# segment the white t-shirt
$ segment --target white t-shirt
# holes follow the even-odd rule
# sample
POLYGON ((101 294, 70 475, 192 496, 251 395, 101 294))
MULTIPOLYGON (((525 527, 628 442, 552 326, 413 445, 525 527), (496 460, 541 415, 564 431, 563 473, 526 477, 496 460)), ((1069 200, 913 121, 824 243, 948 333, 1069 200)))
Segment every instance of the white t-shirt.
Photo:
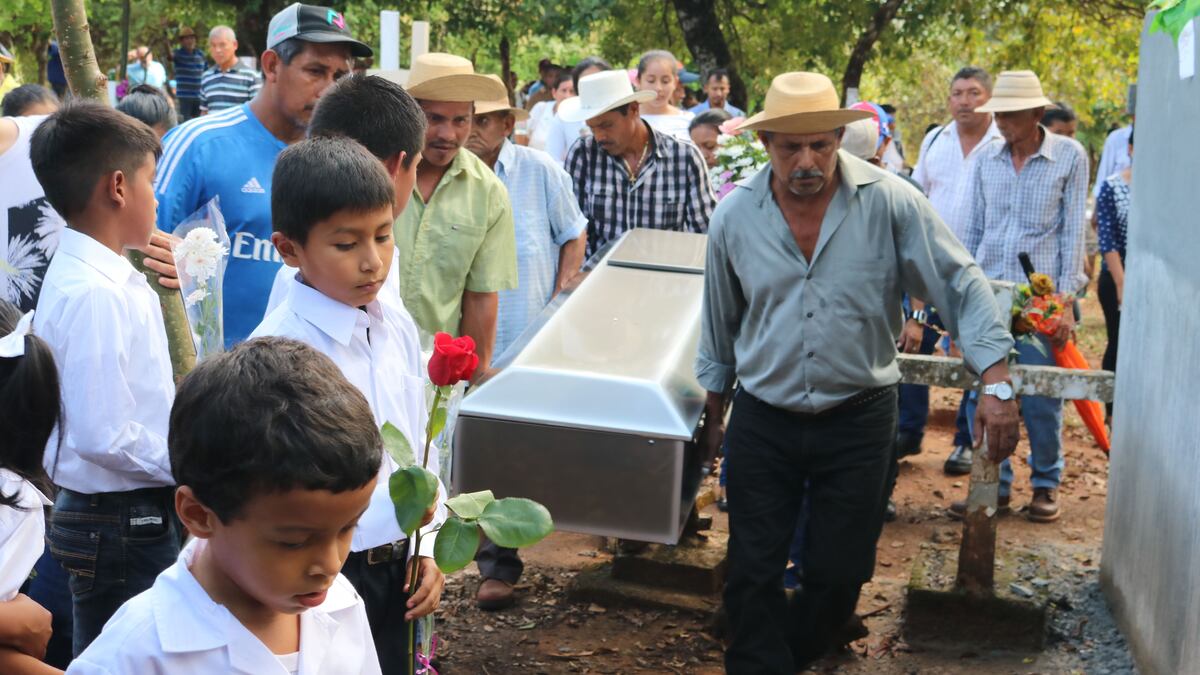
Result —
POLYGON ((692 112, 682 111, 677 114, 642 114, 641 118, 657 131, 690 143, 691 139, 688 130, 691 121, 695 116, 692 112))
POLYGON ((591 135, 590 129, 585 122, 571 122, 563 120, 559 115, 555 114, 546 119, 543 126, 548 127, 546 131, 547 136, 544 150, 560 165, 565 161, 566 155, 571 146, 580 138, 591 135))
POLYGON ((0 494, 17 497, 16 507, 0 506, 0 601, 6 602, 15 598, 20 588, 29 577, 31 571, 43 552, 45 531, 43 507, 53 504, 28 481, 8 469, 0 468, 0 494))
POLYGON ((529 147, 541 150, 546 150, 546 143, 551 130, 551 125, 547 123, 556 116, 554 108, 556 102, 552 100, 537 103, 530 112, 530 117, 527 123, 527 128, 529 132, 529 147))
POLYGON ((29 155, 31 135, 46 116, 0 118, 0 125, 16 124, 18 135, 14 145, 0 155, 0 297, 15 304, 24 312, 34 309, 49 261, 57 247, 59 234, 66 224, 45 199, 44 192, 33 171, 29 155))

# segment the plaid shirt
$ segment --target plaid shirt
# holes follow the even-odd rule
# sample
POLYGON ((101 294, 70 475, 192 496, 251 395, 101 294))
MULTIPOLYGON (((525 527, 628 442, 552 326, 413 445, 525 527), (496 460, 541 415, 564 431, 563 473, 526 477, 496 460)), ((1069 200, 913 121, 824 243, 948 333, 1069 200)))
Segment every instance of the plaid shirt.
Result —
POLYGON ((1085 211, 1089 175, 1088 158, 1082 146, 1073 139, 1053 134, 1041 127, 1044 138, 1040 149, 1027 160, 1019 174, 1014 169, 1009 144, 996 140, 983 149, 971 169, 964 192, 964 245, 974 256, 989 279, 1022 282, 1026 279, 1017 257, 1020 252, 1028 253, 1036 270, 1051 276, 1058 292, 1074 293, 1088 282, 1083 270, 1085 211))
POLYGON ((583 213, 588 218, 588 255, 592 254, 628 230, 639 227, 705 233, 716 202, 708 177, 706 165, 698 149, 691 144, 656 131, 647 124, 651 147, 635 178, 631 181, 623 160, 610 155, 591 136, 578 139, 567 153, 565 164, 583 213))

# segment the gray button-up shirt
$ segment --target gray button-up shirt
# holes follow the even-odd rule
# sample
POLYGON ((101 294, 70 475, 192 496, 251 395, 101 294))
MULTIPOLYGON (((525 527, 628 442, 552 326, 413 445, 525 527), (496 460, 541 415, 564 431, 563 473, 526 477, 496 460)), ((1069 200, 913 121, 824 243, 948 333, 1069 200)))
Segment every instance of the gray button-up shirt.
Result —
POLYGON ((977 373, 1006 358, 1014 343, 986 278, 923 195, 897 178, 839 150, 839 187, 826 211, 811 262, 805 259, 770 191, 770 166, 742 183, 720 203, 710 222, 701 339, 695 373, 708 391, 727 393, 736 378, 750 394, 776 407, 810 414, 831 408, 863 390, 899 382, 895 340, 902 327, 901 294, 906 291, 937 306, 945 324, 963 350, 967 364, 977 373))

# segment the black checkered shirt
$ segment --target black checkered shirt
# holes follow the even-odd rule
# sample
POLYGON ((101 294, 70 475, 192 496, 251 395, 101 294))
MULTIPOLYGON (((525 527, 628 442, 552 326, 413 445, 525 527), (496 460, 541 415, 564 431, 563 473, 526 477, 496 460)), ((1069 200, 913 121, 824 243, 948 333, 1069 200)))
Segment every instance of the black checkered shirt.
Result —
POLYGON ((631 183, 624 161, 607 153, 591 136, 582 138, 573 144, 566 156, 565 167, 571 177, 581 209, 588 220, 588 256, 628 230, 639 227, 701 233, 706 233, 710 217, 716 205, 716 199, 709 182, 705 160, 694 145, 656 131, 647 124, 651 147, 635 178, 631 183))

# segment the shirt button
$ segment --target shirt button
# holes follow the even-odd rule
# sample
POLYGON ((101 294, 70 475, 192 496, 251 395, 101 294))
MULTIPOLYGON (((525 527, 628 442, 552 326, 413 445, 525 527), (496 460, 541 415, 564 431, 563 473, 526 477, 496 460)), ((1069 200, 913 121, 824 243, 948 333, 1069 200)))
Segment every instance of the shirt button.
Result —
POLYGON ((808 312, 806 316, 808 317, 806 318, 813 318, 814 314, 813 312, 808 312))
POLYGON ((815 353, 811 351, 807 353, 807 357, 809 358, 813 358, 815 353))
POLYGON ((815 392, 815 386, 810 386, 809 388, 809 392, 811 393, 815 392))
POLYGON ((807 274, 805 278, 811 280, 812 278, 812 274, 811 272, 807 274))

